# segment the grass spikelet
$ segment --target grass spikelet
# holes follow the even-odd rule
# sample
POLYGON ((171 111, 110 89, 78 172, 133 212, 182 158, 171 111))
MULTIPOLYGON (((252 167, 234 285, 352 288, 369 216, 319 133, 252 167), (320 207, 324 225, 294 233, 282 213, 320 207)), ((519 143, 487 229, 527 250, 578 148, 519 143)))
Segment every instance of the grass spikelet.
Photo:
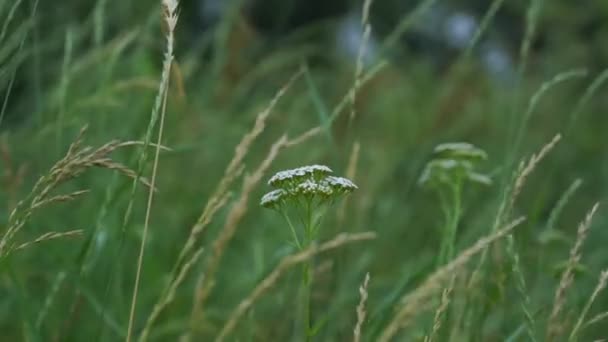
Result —
MULTIPOLYGON (((226 169, 222 178, 211 196, 207 202, 200 216, 190 230, 190 233, 174 265, 171 275, 171 280, 168 286, 162 293, 160 297, 154 306, 151 314, 146 321, 144 330, 147 336, 151 328, 160 314, 172 301, 171 292, 176 291, 190 269, 189 265, 193 265, 196 258, 202 251, 202 247, 195 249, 200 236, 218 211, 225 206, 231 194, 228 190, 233 183, 242 173, 244 168, 243 161, 253 143, 264 130, 266 121, 272 110, 291 86, 301 75, 301 70, 291 77, 287 83, 281 88, 273 98, 265 109, 257 115, 254 125, 250 131, 244 135, 235 149, 234 155, 226 169)), ((142 332, 141 339, 146 337, 142 332)), ((293 142, 287 141, 286 145, 293 142)))
POLYGON ((568 188, 563 194, 560 198, 557 203, 551 211, 545 230, 549 231, 555 229, 558 220, 563 210, 574 194, 580 187, 583 183, 581 179, 576 179, 568 188))
POLYGON ((78 230, 74 230, 63 232, 48 232, 43 234, 37 238, 31 241, 23 243, 13 248, 13 250, 21 250, 29 247, 35 244, 55 239, 73 237, 80 236, 83 234, 83 230, 79 229, 78 230))
POLYGON ((138 340, 142 342, 147 340, 151 331, 152 326, 164 308, 174 300, 178 288, 181 284, 190 270, 199 259, 205 249, 199 248, 183 266, 178 274, 169 287, 166 294, 162 296, 159 302, 155 305, 142 330, 142 332, 138 340))
POLYGON ((570 134, 582 111, 585 106, 593 96, 600 87, 602 85, 608 80, 608 68, 602 71, 592 82, 587 88, 584 93, 579 99, 576 104, 575 108, 574 108, 570 117, 568 125, 565 132, 566 136, 570 135, 570 134))
POLYGON ((206 271, 203 278, 197 282, 198 285, 195 292, 192 314, 192 319, 194 323, 202 314, 203 305, 213 288, 215 283, 215 274, 219 266, 221 259, 228 244, 236 232, 238 225, 246 213, 249 196, 254 189, 259 183, 281 150, 287 147, 295 145, 293 141, 302 142, 313 135, 306 132, 290 141, 286 135, 278 139, 271 147, 266 157, 252 174, 245 177, 240 197, 233 206, 227 217, 225 225, 214 242, 212 248, 212 254, 208 262, 206 271))
MULTIPOLYGON (((113 160, 109 157, 111 153, 126 145, 119 141, 112 141, 97 148, 89 146, 82 146, 87 128, 85 125, 81 130, 74 142, 70 145, 65 156, 55 163, 45 176, 40 177, 24 200, 20 201, 10 213, 6 230, 0 242, 0 258, 8 255, 12 250, 14 237, 25 225, 37 210, 48 205, 61 202, 72 201, 84 194, 89 190, 83 190, 61 195, 53 195, 51 194, 63 184, 80 176, 92 168, 99 168, 117 171, 130 178, 136 178, 136 173, 124 165, 113 160)), ((144 178, 140 178, 140 183, 150 186, 149 182, 144 178)))
POLYGON ((493 0, 488 9, 484 15, 478 27, 470 41, 467 47, 460 60, 464 60, 468 59, 480 40, 483 34, 487 29, 499 10, 502 6, 505 0, 493 0))
POLYGON ((557 85, 565 81, 586 76, 588 72, 584 69, 575 69, 559 73, 549 80, 543 83, 537 91, 531 97, 525 112, 520 122, 514 142, 512 150, 513 156, 518 152, 524 135, 527 129, 528 123, 533 113, 543 97, 546 93, 557 85))
POLYGON ((526 23, 524 36, 520 47, 519 56, 519 61, 518 74, 520 78, 522 78, 527 66, 528 57, 536 32, 536 28, 540 13, 542 5, 542 0, 531 0, 530 5, 527 10, 526 15, 526 23))
POLYGON ((596 287, 585 305, 575 325, 570 334, 568 341, 576 341, 578 334, 589 311, 592 305, 600 292, 604 290, 608 282, 608 269, 601 272, 599 278, 598 283, 596 287))
POLYGON ((382 43, 381 52, 384 52, 388 49, 397 45, 402 36, 426 11, 430 9, 437 0, 424 0, 419 2, 417 6, 409 13, 402 18, 392 31, 382 43))
POLYGON ((573 275, 574 268, 579 262, 581 258, 581 249, 586 239, 591 225, 592 219, 600 203, 596 203, 588 213, 584 220, 579 225, 577 232, 577 238, 575 243, 570 252, 570 256, 566 268, 562 274, 554 296, 553 308, 549 317, 547 327, 547 341, 553 341, 558 335, 562 333, 563 324, 559 323, 559 316, 565 305, 566 299, 566 294, 571 285, 572 285, 574 274, 573 275))
MULTIPOLYGON (((346 178, 351 180, 356 181, 356 176, 359 157, 360 151, 360 144, 357 140, 353 145, 351 151, 346 172, 346 178)), ((338 219, 338 222, 342 223, 344 220, 346 210, 348 203, 349 197, 345 198, 340 207, 337 215, 338 219)))
POLYGON ((72 201, 81 196, 90 192, 90 190, 79 190, 68 194, 62 195, 53 196, 46 199, 40 201, 33 206, 32 209, 38 209, 45 206, 53 203, 64 202, 72 201))
POLYGON ((246 175, 243 185, 241 195, 228 214, 225 225, 212 245, 212 253, 204 276, 204 280, 197 283, 200 284, 195 291, 192 315, 194 321, 200 317, 203 304, 212 290, 215 280, 215 275, 222 257, 229 242, 234 236, 241 220, 247 211, 249 198, 250 194, 259 183, 263 177, 273 161, 277 156, 279 152, 285 145, 288 140, 285 135, 276 141, 272 146, 268 154, 255 171, 250 175, 246 175))
MULTIPOLYGON (((157 105, 155 105, 146 136, 146 144, 151 141, 151 132, 155 125, 155 115, 156 109, 160 108, 160 121, 158 131, 157 144, 153 163, 151 180, 152 188, 154 188, 158 167, 160 152, 160 147, 163 135, 170 75, 174 57, 173 53, 174 39, 174 32, 178 17, 177 10, 178 4, 177 0, 163 0, 162 4, 164 7, 164 19, 168 29, 166 35, 167 44, 163 62, 163 69, 161 81, 157 98, 157 105), (159 101, 161 101, 161 105, 157 106, 159 101)), ((148 194, 148 197, 142 237, 140 245, 130 310, 126 341, 130 341, 132 336, 139 285, 142 269, 146 241, 149 228, 152 205, 153 203, 154 191, 151 189, 148 194)), ((146 160, 144 151, 140 160, 139 171, 143 170, 143 164, 146 160)), ((135 188, 135 184, 132 189, 132 194, 129 209, 132 205, 135 188)), ((131 212, 128 208, 127 213, 131 212)))
MULTIPOLYGON (((551 141, 543 146, 540 151, 530 157, 527 163, 521 162, 517 170, 514 174, 512 184, 503 192, 503 196, 495 219, 491 231, 494 232, 510 217, 515 203, 524 186, 529 175, 534 171, 536 167, 561 139, 561 135, 557 134, 551 141)), ((487 257, 487 250, 483 250, 478 263, 471 276, 467 287, 471 288, 479 276, 484 263, 487 257)))
POLYGON ((251 145, 263 131, 268 117, 278 102, 292 86, 292 84, 302 76, 304 69, 301 69, 293 75, 287 82, 276 94, 264 110, 258 114, 253 128, 251 131, 244 135, 241 141, 235 149, 235 154, 226 171, 227 174, 232 174, 239 168, 251 145))
POLYGON ((368 297, 368 288, 370 277, 368 272, 365 277, 363 284, 359 288, 360 297, 360 301, 358 305, 356 310, 357 316, 357 322, 354 329, 354 337, 353 342, 361 342, 361 330, 362 326, 365 321, 366 315, 365 305, 368 297))
POLYGON ((357 92, 361 86, 361 79, 363 72, 366 49, 370 38, 372 29, 369 20, 369 16, 370 10, 373 0, 365 0, 363 6, 361 21, 361 24, 363 28, 363 33, 359 47, 356 64, 354 80, 354 87, 352 88, 351 103, 351 110, 349 118, 349 124, 355 119, 356 111, 355 107, 356 105, 356 96, 357 92))
MULTIPOLYGON (((164 309, 174 300, 177 290, 185 279, 188 273, 203 253, 204 248, 202 246, 192 253, 192 255, 184 263, 176 266, 180 266, 178 272, 171 280, 171 281, 167 287, 163 292, 154 306, 151 313, 148 317, 145 323, 140 336, 139 341, 146 341, 151 331, 152 327, 164 309)), ((232 193, 227 193, 219 200, 218 200, 210 210, 210 217, 214 216, 217 211, 223 207, 224 207, 231 194, 232 193)), ((204 222, 204 226, 208 225, 210 221, 204 222)))
POLYGON ((274 286, 278 280, 286 271, 299 264, 304 262, 317 255, 340 247, 347 244, 374 239, 377 235, 372 232, 366 232, 362 233, 350 234, 344 233, 340 234, 333 239, 318 246, 314 245, 300 252, 286 257, 275 267, 273 271, 258 284, 254 289, 237 307, 231 314, 221 330, 215 341, 220 342, 224 340, 233 331, 241 317, 247 312, 260 297, 274 286))
POLYGON ((408 325, 411 320, 414 316, 422 311, 421 308, 426 308, 429 300, 441 289, 444 283, 453 276, 457 276, 460 271, 470 260, 473 256, 486 249, 494 242, 502 238, 511 233, 513 229, 524 221, 524 218, 519 218, 492 234, 480 239, 471 247, 465 250, 453 260, 430 275, 426 279, 422 284, 413 291, 403 297, 400 301, 402 306, 382 333, 378 341, 384 342, 388 342, 396 335, 399 330, 408 325))
POLYGON ((522 190, 529 175, 534 171, 537 166, 545 157, 552 150, 561 139, 561 135, 557 134, 548 144, 544 145, 538 153, 532 155, 526 164, 520 164, 519 171, 515 174, 517 174, 514 184, 513 189, 509 197, 508 203, 506 207, 505 213, 508 215, 512 210, 515 202, 522 190))
POLYGON ((443 290, 440 303, 438 307, 435 312, 433 326, 430 335, 425 337, 424 342, 432 342, 437 338, 440 327, 441 328, 443 317, 447 311, 450 301, 450 295, 453 290, 455 282, 455 276, 451 280, 449 285, 443 290))
POLYGON ((525 278, 521 264, 519 254, 516 248, 515 239, 512 234, 507 236, 507 244, 506 249, 511 261, 511 267, 515 278, 516 286, 521 298, 521 302, 520 305, 525 317, 525 326, 529 339, 534 342, 537 341, 536 336, 536 323, 532 313, 530 296, 529 297, 525 278))
POLYGON ((608 318, 608 311, 598 314, 585 323, 583 328, 585 328, 594 324, 596 324, 607 318, 608 318))
POLYGON ((278 102, 285 94, 290 87, 302 74, 302 70, 293 75, 289 80, 275 95, 264 110, 257 115, 254 125, 250 131, 244 135, 238 145, 236 146, 234 155, 226 169, 213 194, 207 202, 201 214, 192 228, 187 241, 184 247, 180 252, 176 266, 180 266, 187 254, 191 253, 200 235, 204 229, 211 221, 216 212, 221 208, 218 205, 226 195, 230 187, 233 183, 241 174, 244 168, 243 161, 253 143, 263 131, 268 117, 278 102))

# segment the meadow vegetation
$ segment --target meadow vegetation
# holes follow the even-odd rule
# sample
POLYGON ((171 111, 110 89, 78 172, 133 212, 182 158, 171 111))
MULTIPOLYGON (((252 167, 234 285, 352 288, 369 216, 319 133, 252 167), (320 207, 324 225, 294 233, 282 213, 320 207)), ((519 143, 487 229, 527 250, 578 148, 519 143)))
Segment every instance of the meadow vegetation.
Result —
POLYGON ((177 0, 162 0, 160 4, 107 0, 54 4, 32 0, 0 1, 0 323, 0 341, 586 341, 608 339, 608 266, 606 198, 608 187, 608 154, 606 149, 608 60, 577 46, 579 40, 558 27, 541 50, 536 47, 537 36, 565 13, 562 4, 532 0, 513 7, 500 0, 490 1, 474 39, 447 67, 437 70, 430 61, 398 45, 399 39, 434 1, 422 0, 381 40, 381 53, 372 63, 363 60, 373 29, 374 2, 366 0, 361 8, 363 38, 358 55, 349 60, 292 34, 273 47, 245 27, 236 8, 211 31, 203 33, 185 30, 177 0), (506 8, 525 17, 514 56, 517 66, 511 79, 500 82, 484 73, 473 51, 495 24, 496 15, 506 8), (311 165, 282 175, 276 172, 311 165))

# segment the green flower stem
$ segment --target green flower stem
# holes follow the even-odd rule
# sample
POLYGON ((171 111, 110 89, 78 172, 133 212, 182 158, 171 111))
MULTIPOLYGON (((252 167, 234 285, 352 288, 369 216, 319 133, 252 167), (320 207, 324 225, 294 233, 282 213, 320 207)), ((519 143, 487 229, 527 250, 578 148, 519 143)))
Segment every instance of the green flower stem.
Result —
MULTIPOLYGON (((301 251, 309 248, 316 239, 324 215, 327 209, 336 199, 354 191, 358 188, 351 180, 341 177, 331 176, 332 170, 326 166, 320 165, 311 165, 294 169, 281 171, 275 174, 267 183, 276 189, 265 194, 260 201, 261 206, 279 211, 288 223, 296 246, 301 251), (304 231, 300 235, 289 217, 288 210, 295 214, 294 219, 300 222, 304 231)), ((301 287, 304 339, 309 342, 315 334, 311 324, 312 319, 311 298, 313 271, 314 262, 308 259, 303 266, 301 287)))
POLYGON ((304 318, 303 316, 303 328, 304 338, 306 342, 311 341, 311 304, 310 306, 311 301, 312 267, 312 263, 309 261, 303 265, 302 281, 302 285, 303 301, 302 300, 304 318))
POLYGON ((437 268, 446 264, 454 257, 455 244, 458 226, 462 213, 461 197, 462 189, 462 181, 459 180, 453 184, 451 184, 450 189, 451 200, 447 204, 448 198, 445 194, 440 196, 442 200, 442 207, 447 208, 445 209, 446 219, 446 225, 441 244, 440 253, 437 268))
POLYGON ((292 223, 285 211, 281 210, 278 210, 287 222, 293 235, 294 241, 297 247, 301 250, 302 248, 296 231, 295 228, 292 223))
MULTIPOLYGON (((312 332, 311 323, 311 303, 312 281, 312 259, 305 262, 303 267, 302 282, 303 296, 304 326, 305 341, 307 342, 311 341, 311 330, 312 332)), ((308 248, 314 240, 313 232, 314 228, 312 206, 312 199, 306 199, 305 206, 306 219, 304 228, 305 234, 304 249, 308 248)))

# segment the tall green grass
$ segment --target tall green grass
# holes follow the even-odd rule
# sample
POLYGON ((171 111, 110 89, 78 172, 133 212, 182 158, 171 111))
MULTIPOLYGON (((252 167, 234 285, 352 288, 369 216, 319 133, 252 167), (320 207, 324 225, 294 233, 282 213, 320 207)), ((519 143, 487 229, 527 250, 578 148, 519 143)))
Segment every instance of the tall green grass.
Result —
MULTIPOLYGON (((312 43, 268 49, 252 34, 235 46, 242 23, 238 3, 217 30, 187 39, 185 20, 175 24, 177 10, 170 0, 157 5, 101 0, 90 6, 68 1, 56 4, 34 1, 0 2, 0 166, 0 335, 5 341, 230 340, 265 341, 304 340, 297 298, 301 280, 298 266, 313 260, 310 308, 317 341, 425 340, 430 341, 585 341, 605 338, 608 301, 605 295, 608 261, 605 206, 607 161, 605 143, 605 68, 572 64, 563 49, 534 50, 534 42, 553 3, 532 0, 520 13, 525 18, 515 84, 507 87, 483 75, 473 53, 508 2, 490 2, 474 39, 445 75, 437 72, 422 58, 412 55, 406 64, 390 58, 401 37, 435 2, 423 0, 407 14, 381 44, 381 58, 372 65, 362 64, 363 45, 356 60, 344 61, 312 43), (288 243, 291 233, 280 218, 258 207, 265 182, 276 170, 321 163, 354 180, 360 188, 327 217, 316 243, 301 251, 288 243), (446 221, 436 195, 417 184, 436 144, 465 140, 488 151, 488 160, 478 166, 495 181, 488 187, 461 187, 456 219, 446 221), (436 262, 445 231, 452 231, 449 258, 436 262)), ((362 22, 368 35, 375 33, 371 16, 379 2, 366 1, 362 22)))

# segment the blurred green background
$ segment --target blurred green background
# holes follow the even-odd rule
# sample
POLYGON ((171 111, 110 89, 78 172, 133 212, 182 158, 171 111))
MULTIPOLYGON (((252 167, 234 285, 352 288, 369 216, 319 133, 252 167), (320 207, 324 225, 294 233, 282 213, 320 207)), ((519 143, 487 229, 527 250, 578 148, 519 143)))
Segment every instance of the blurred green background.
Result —
MULTIPOLYGON (((576 237, 576 227, 594 203, 604 202, 608 188, 608 155, 606 150, 608 53, 608 1, 417 1, 375 1, 370 10, 371 37, 362 60, 364 74, 380 63, 387 64, 357 92, 355 120, 349 120, 351 106, 347 104, 333 123, 328 118, 353 85, 361 40, 360 1, 188 1, 181 2, 163 143, 172 150, 162 152, 138 300, 135 331, 139 331, 167 283, 180 250, 233 155, 235 147, 276 93, 295 72, 304 71, 270 114, 265 129, 245 158, 245 173, 253 171, 283 132, 293 137, 321 124, 322 134, 281 152, 263 181, 277 171, 309 164, 327 164, 339 175, 345 175, 354 144, 361 145, 354 180, 360 189, 328 216, 321 233, 323 241, 341 232, 376 231, 377 239, 347 246, 314 259, 320 269, 313 290, 314 319, 324 322, 315 341, 351 340, 360 285, 367 271, 371 277, 364 340, 373 342, 391 318, 400 297, 417 287, 434 269, 443 219, 436 195, 416 183, 436 144, 452 141, 467 141, 486 150, 490 158, 479 167, 493 178, 493 186, 466 185, 464 193, 464 210, 456 243, 459 252, 489 232, 517 161, 528 157, 561 132, 562 140, 530 176, 515 206, 514 216, 525 215, 528 220, 516 230, 515 239, 540 339, 544 332, 561 271, 576 237), (551 228, 547 222, 563 194, 578 179, 583 180, 551 228), (476 32, 482 36, 471 45, 476 32), (520 53, 529 43, 529 53, 520 53)), ((155 2, 106 0, 74 1, 0 0, 0 162, 1 167, 0 216, 7 223, 12 209, 65 152, 86 124, 85 145, 98 146, 112 140, 141 140, 145 135, 158 87, 165 44, 161 5, 155 2)), ((88 195, 38 210, 15 238, 22 244, 50 231, 84 230, 82 236, 43 242, 0 260, 0 341, 112 341, 125 339, 147 195, 144 187, 137 188, 131 222, 123 227, 133 181, 108 170, 91 170, 61 186, 61 193, 90 188, 88 195)), ((205 319, 197 323, 194 341, 212 340, 232 311, 293 247, 287 243, 290 233, 279 215, 258 206, 259 198, 270 189, 262 181, 250 197, 246 214, 221 263, 216 285, 208 301, 205 319)), ((482 300, 485 314, 471 327, 444 330, 439 340, 524 341, 523 316, 516 281, 499 243, 484 274, 482 300)), ((281 341, 294 339, 299 271, 293 269, 242 319, 230 341, 281 341)), ((599 272, 608 266, 608 221, 604 204, 600 204, 564 312, 564 322, 572 325, 596 285, 599 272)), ((152 330, 152 340, 175 341, 189 328, 194 287, 212 251, 208 247, 152 330)), ((241 192, 241 179, 232 186, 233 195, 197 243, 210 246, 224 225, 226 214, 241 192)), ((400 336, 404 340, 420 340, 432 325, 433 310, 427 310, 400 336)), ((589 341, 608 337, 608 320, 586 327, 580 340, 589 341)), ((140 148, 132 147, 113 153, 113 158, 136 170, 140 148)), ((608 298, 600 293, 588 316, 608 311, 608 298)), ((143 174, 151 173, 150 157, 143 174)))

